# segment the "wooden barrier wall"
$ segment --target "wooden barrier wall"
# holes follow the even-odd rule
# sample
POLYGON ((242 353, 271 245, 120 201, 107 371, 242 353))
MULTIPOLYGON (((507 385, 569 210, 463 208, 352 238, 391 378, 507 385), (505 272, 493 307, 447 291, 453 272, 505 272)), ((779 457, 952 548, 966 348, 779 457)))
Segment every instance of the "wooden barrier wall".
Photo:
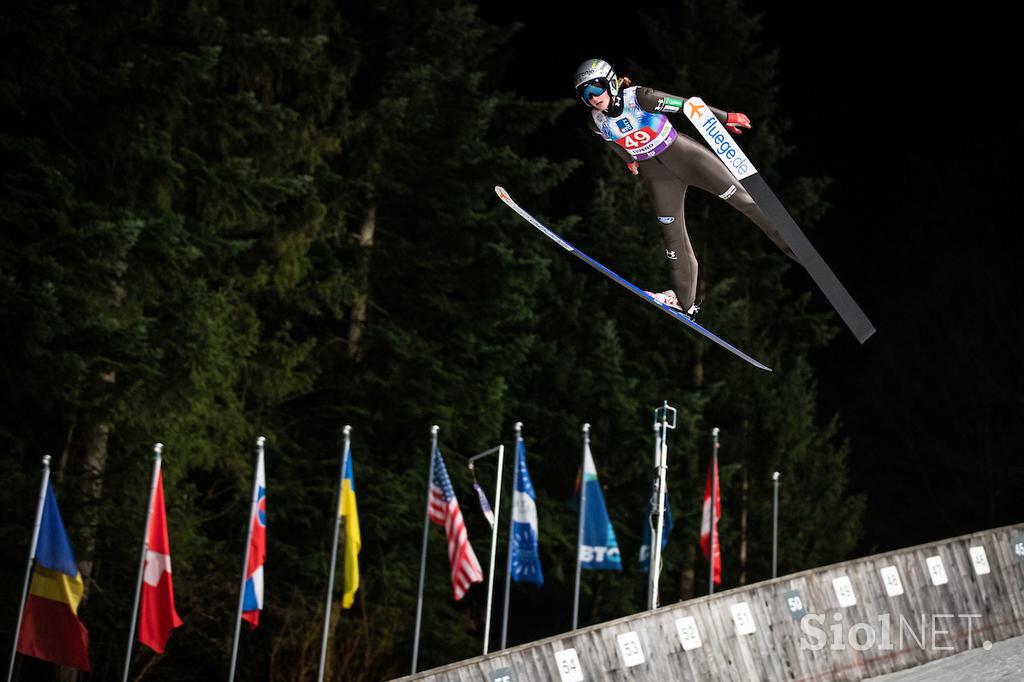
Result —
POLYGON ((626 617, 402 678, 443 682, 515 682, 615 680, 761 680, 767 681, 856 680, 899 670, 1024 634, 1024 523, 810 570, 626 617))

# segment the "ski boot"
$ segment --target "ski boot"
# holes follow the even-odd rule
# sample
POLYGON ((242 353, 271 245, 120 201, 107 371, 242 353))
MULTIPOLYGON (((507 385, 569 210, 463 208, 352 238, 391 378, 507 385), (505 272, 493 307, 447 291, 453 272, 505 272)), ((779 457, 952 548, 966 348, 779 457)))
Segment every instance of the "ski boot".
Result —
POLYGON ((695 303, 688 309, 684 309, 680 304, 677 295, 671 290, 656 293, 648 291, 644 292, 660 303, 677 310, 691 319, 694 319, 701 306, 695 303))

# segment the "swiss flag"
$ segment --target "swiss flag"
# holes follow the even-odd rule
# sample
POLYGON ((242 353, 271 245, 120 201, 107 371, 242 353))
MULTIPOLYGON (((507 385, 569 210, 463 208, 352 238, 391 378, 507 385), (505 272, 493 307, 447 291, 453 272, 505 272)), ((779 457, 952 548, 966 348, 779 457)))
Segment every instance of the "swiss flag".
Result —
POLYGON ((717 457, 709 467, 704 496, 700 536, 700 544, 703 555, 708 559, 711 541, 711 533, 714 533, 713 579, 715 584, 721 584, 721 550, 717 528, 718 522, 721 517, 721 501, 719 481, 717 466, 717 457), (715 522, 713 530, 711 526, 711 511, 713 478, 714 484, 715 522))
POLYGON ((139 622, 139 641, 158 653, 163 653, 172 630, 183 624, 175 610, 169 542, 161 470, 158 474, 151 516, 147 534, 147 551, 144 571, 139 622))

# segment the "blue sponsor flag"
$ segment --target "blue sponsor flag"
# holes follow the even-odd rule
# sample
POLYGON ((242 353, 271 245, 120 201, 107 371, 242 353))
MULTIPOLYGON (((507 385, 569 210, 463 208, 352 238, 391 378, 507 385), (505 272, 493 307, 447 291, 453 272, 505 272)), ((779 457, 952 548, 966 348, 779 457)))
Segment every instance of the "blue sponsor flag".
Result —
MULTIPOLYGON (((585 446, 584 469, 582 477, 585 488, 585 500, 583 544, 579 549, 581 567, 585 569, 622 571, 621 557, 616 538, 606 507, 588 442, 585 446)), ((574 502, 575 508, 579 508, 580 479, 577 478, 574 502)))
POLYGON ((516 454, 516 469, 513 498, 512 541, 511 553, 512 579, 517 582, 534 582, 538 587, 543 585, 544 580, 539 557, 538 542, 539 534, 535 492, 528 471, 525 458, 525 443, 520 440, 517 445, 516 454))
MULTIPOLYGON (((642 542, 639 555, 639 568, 642 573, 648 573, 651 554, 652 540, 652 524, 656 523, 655 513, 653 505, 653 496, 648 502, 647 514, 644 518, 642 542)), ((665 512, 661 547, 663 551, 667 544, 668 537, 673 527, 673 522, 667 494, 665 500, 665 512)))

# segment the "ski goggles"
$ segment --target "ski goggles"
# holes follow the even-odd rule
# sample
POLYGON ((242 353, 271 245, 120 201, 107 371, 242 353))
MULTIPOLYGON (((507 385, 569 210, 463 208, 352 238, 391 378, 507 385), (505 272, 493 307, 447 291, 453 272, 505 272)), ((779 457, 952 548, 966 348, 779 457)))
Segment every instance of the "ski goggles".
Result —
POLYGON ((605 86, 592 82, 591 82, 581 86, 580 95, 583 100, 588 103, 591 98, 602 95, 606 90, 605 86))

